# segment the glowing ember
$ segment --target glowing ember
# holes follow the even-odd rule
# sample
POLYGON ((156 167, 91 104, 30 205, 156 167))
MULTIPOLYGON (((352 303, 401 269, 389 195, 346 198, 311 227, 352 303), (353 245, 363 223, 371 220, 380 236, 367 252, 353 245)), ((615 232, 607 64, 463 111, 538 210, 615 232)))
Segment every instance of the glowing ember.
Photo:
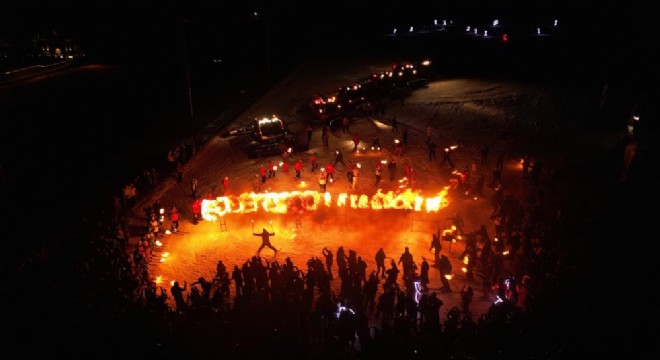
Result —
POLYGON ((162 281, 162 275, 160 275, 155 278, 155 282, 158 286, 162 281))
POLYGON ((463 258, 463 262, 464 264, 468 264, 469 262, 469 258, 470 257, 466 256, 463 258))
POLYGON ((465 267, 463 267, 461 268, 462 272, 466 273, 467 272, 467 268, 465 267))
POLYGON ((171 231, 170 230, 166 230, 165 233, 167 235, 171 234, 171 231))
POLYGON ((161 241, 160 240, 156 240, 155 243, 156 246, 161 247, 163 245, 161 241))
POLYGON ((504 255, 508 255, 509 253, 508 249, 507 251, 505 251, 501 254, 504 255))
POLYGON ((446 274, 445 277, 447 280, 451 280, 453 276, 452 274, 446 274))
POLYGON ((409 189, 399 192, 390 191, 384 194, 380 189, 372 196, 341 193, 336 195, 309 190, 275 193, 244 193, 240 195, 219 197, 213 200, 202 199, 202 215, 204 219, 211 221, 230 213, 237 213, 242 214, 260 211, 283 214, 291 212, 298 213, 318 210, 319 206, 330 207, 335 206, 339 208, 346 206, 357 209, 387 210, 391 209, 436 212, 448 206, 447 193, 447 187, 432 197, 424 197, 419 192, 409 189))

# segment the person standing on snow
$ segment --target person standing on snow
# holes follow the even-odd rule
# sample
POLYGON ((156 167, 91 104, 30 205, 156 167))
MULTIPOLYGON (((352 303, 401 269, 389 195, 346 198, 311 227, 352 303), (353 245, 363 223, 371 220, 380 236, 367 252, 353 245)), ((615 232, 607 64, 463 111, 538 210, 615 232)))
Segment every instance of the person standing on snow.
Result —
POLYGON ((268 178, 274 178, 275 176, 275 165, 273 161, 271 159, 268 164, 268 178))
POLYGON ((225 196, 229 194, 229 189, 230 185, 229 182, 229 178, 226 176, 225 176, 222 181, 223 188, 224 194, 225 196))
POLYGON ((442 247, 440 239, 437 233, 433 233, 433 235, 431 245, 429 251, 430 251, 434 253, 434 258, 436 262, 439 260, 439 257, 442 247))
POLYGON ((343 133, 349 133, 349 129, 350 121, 348 117, 346 116, 345 116, 342 121, 342 129, 343 133))
POLYGON ((259 254, 263 248, 268 247, 272 249, 276 254, 278 251, 270 242, 270 236, 274 236, 275 235, 274 231, 273 233, 269 233, 265 228, 263 228, 261 233, 253 233, 254 236, 260 236, 262 239, 262 243, 258 250, 257 249, 257 254, 259 254))
POLYGON ((436 146, 435 142, 431 139, 428 143, 427 145, 428 147, 428 155, 429 161, 434 161, 436 157, 436 146))
POLYGON ((175 301, 176 307, 176 312, 180 313, 185 311, 188 305, 184 298, 183 293, 187 288, 187 284, 184 280, 184 286, 180 287, 179 282, 175 280, 170 290, 170 292, 175 301))
POLYGON ((352 140, 354 144, 354 149, 353 147, 352 152, 357 152, 360 141, 359 135, 356 133, 355 132, 352 136, 352 140))
POLYGON ((322 138, 323 146, 328 148, 329 144, 330 129, 326 124, 322 130, 322 138))
POLYGON ((336 147, 335 154, 335 159, 333 165, 334 166, 338 165, 336 164, 339 163, 340 163, 346 167, 346 165, 344 162, 343 153, 337 148, 336 147))
POLYGON ((352 171, 353 174, 352 179, 352 189, 356 189, 357 185, 358 178, 359 174, 359 167, 357 166, 355 166, 352 171))
POLYGON ((375 180, 374 187, 377 187, 379 184, 381 179, 382 169, 382 165, 379 163, 376 164, 375 175, 375 180))
POLYGON ((201 219, 201 208, 202 208, 201 204, 202 200, 198 198, 193 202, 192 206, 193 220, 193 224, 196 226, 201 219))
POLYGON ((307 143, 308 147, 311 142, 311 140, 313 132, 313 128, 311 124, 312 123, 308 124, 306 130, 307 139, 307 143))
POLYGON ((176 233, 177 231, 178 233, 179 221, 179 214, 178 209, 174 206, 173 206, 169 213, 169 215, 171 223, 171 231, 176 233))
POLYGON ((194 177, 191 181, 190 186, 192 197, 193 199, 197 198, 198 182, 199 181, 195 178, 194 177))
POLYGON ((310 157, 311 170, 312 174, 318 167, 317 156, 316 158, 317 153, 315 151, 310 157))
POLYGON ((390 182, 391 182, 395 181, 396 173, 397 166, 395 161, 393 157, 388 163, 388 167, 389 177, 390 182))
POLYGON ((329 275, 329 279, 332 280, 333 278, 332 272, 331 270, 333 263, 334 256, 331 250, 327 249, 327 247, 324 247, 322 251, 323 254, 325 258, 325 262, 327 271, 329 275))
POLYGON ((420 286, 421 284, 423 290, 428 290, 428 285, 430 282, 429 274, 430 266, 428 262, 425 257, 422 257, 422 260, 420 274, 420 286))
POLYGON ((380 247, 375 256, 375 261, 377 266, 376 275, 377 276, 380 274, 382 278, 385 278, 385 271, 386 273, 385 264, 386 255, 382 247, 380 247))
POLYGON ((443 159, 441 165, 443 165, 446 163, 448 163, 452 169, 453 168, 455 167, 451 159, 451 151, 452 151, 449 147, 445 147, 447 148, 444 148, 444 154, 443 159))
POLYGON ((327 180, 331 182, 335 181, 334 180, 334 176, 335 168, 333 164, 331 163, 329 163, 325 168, 325 169, 327 173, 327 180))
POLYGON ((326 191, 326 187, 327 177, 325 172, 325 168, 322 168, 319 176, 319 180, 320 192, 325 193, 326 191))

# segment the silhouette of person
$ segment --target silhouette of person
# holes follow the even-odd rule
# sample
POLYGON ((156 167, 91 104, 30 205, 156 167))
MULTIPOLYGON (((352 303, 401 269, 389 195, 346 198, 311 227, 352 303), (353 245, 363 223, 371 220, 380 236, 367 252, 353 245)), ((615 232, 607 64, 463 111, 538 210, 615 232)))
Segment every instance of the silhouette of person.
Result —
POLYGON ((441 252, 442 246, 438 234, 434 233, 429 251, 433 252, 434 254, 434 258, 437 262, 438 261, 440 252, 441 252))
POLYGON ((466 291, 465 286, 465 285, 464 285, 460 292, 463 310, 465 314, 470 314, 470 312, 469 307, 472 301, 474 293, 472 287, 468 286, 466 291))
POLYGON ((183 293, 187 288, 187 284, 184 280, 184 286, 180 288, 178 281, 175 281, 172 286, 170 291, 175 301, 176 307, 176 311, 179 312, 185 311, 187 307, 187 303, 184 298, 183 293))
POLYGON ((376 275, 377 276, 380 274, 384 279, 385 277, 386 271, 385 267, 385 263, 386 255, 383 249, 384 248, 379 248, 379 249, 375 256, 375 261, 377 266, 376 275))
POLYGON ((333 264, 334 258, 334 256, 331 250, 327 249, 327 247, 324 247, 322 251, 323 254, 325 258, 325 260, 327 271, 329 275, 329 279, 332 281, 333 277, 331 269, 333 264))
POLYGON ((273 233, 269 233, 264 227, 261 233, 253 233, 254 236, 261 236, 262 239, 262 243, 257 252, 258 254, 263 248, 267 247, 271 248, 274 252, 278 252, 278 251, 270 242, 270 236, 274 236, 275 235, 274 231, 273 233))

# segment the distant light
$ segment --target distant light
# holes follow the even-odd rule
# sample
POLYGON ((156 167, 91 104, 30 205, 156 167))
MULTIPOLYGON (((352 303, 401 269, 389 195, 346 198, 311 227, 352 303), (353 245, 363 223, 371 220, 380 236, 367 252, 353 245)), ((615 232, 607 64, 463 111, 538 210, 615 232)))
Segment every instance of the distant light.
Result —
POLYGON ((555 19, 553 24, 555 27, 558 26, 558 20, 555 19))
POLYGON ((471 31, 471 27, 469 26, 466 27, 466 32, 470 32, 471 31))
POLYGON ((395 27, 393 30, 393 34, 396 34, 397 30, 395 27))
POLYGON ((447 21, 445 20, 443 20, 443 26, 447 26, 447 21))
POLYGON ((508 42, 508 34, 506 33, 505 32, 502 36, 502 41, 504 42, 508 42))
POLYGON ((434 25, 437 25, 438 23, 437 19, 434 20, 434 25))
POLYGON ((428 66, 432 63, 430 62, 432 61, 426 60, 421 63, 423 66, 428 66))
POLYGON ((537 35, 540 35, 541 34, 541 30, 540 27, 537 27, 537 35))
POLYGON ((478 34, 478 31, 476 27, 474 30, 474 33, 475 35, 478 34))
POLYGON ((500 20, 496 19, 494 21, 493 19, 492 25, 495 26, 499 25, 499 21, 500 20))
POLYGON ((488 32, 486 29, 484 32, 484 37, 487 37, 488 36, 488 32))
POLYGON ((413 26, 411 26, 409 30, 409 32, 413 32, 413 26))

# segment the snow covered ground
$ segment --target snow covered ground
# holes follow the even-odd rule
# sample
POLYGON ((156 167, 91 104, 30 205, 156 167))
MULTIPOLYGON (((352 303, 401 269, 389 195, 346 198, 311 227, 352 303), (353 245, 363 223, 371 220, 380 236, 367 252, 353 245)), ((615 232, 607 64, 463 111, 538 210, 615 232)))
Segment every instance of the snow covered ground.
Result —
MULTIPOLYGON (((265 182, 266 191, 318 190, 317 174, 309 172, 309 153, 317 152, 320 166, 333 161, 334 149, 341 149, 345 160, 363 164, 356 190, 351 189, 343 166, 339 165, 335 182, 328 185, 329 193, 372 194, 380 187, 384 191, 396 190, 400 182, 390 182, 386 168, 379 187, 374 187, 374 163, 391 157, 393 141, 407 128, 410 137, 401 157, 395 157, 398 166, 398 179, 403 176, 403 164, 408 163, 417 173, 416 189, 430 197, 449 185, 452 168, 442 162, 442 148, 458 145, 451 157, 457 169, 470 168, 474 180, 479 172, 484 172, 488 185, 497 154, 501 149, 506 155, 503 177, 506 189, 522 200, 529 185, 522 179, 521 157, 525 154, 544 159, 547 176, 560 157, 576 148, 593 149, 574 129, 580 116, 589 116, 591 100, 599 95, 584 92, 580 89, 555 89, 488 79, 450 77, 439 79, 416 91, 402 103, 397 100, 388 101, 384 116, 355 118, 350 126, 350 133, 333 132, 327 149, 322 146, 320 126, 315 128, 308 153, 293 153, 290 164, 301 158, 305 166, 301 181, 294 180, 293 165, 288 173, 277 172, 276 177, 265 182), (352 133, 357 133, 367 144, 372 136, 377 136, 384 147, 380 152, 367 151, 353 154, 352 133), (426 132, 429 125, 438 148, 435 161, 429 161, 426 145, 426 132), (480 164, 480 149, 487 144, 491 150, 487 167, 480 164), (392 131, 390 120, 395 114, 399 123, 398 133, 392 131)), ((258 213, 228 215, 221 221, 203 221, 196 225, 192 224, 190 179, 199 179, 200 195, 222 196, 222 177, 229 176, 231 195, 254 191, 253 182, 260 166, 272 159, 279 164, 280 157, 252 159, 230 145, 229 140, 216 135, 208 141, 185 166, 182 183, 169 180, 135 206, 131 218, 132 226, 143 226, 145 222, 143 208, 158 200, 166 210, 175 205, 183 213, 179 234, 165 235, 150 268, 150 273, 169 288, 169 282, 176 280, 191 283, 201 276, 210 279, 215 273, 216 262, 221 259, 230 270, 254 256, 262 240, 252 235, 252 221, 257 232, 263 227, 276 231, 272 243, 282 251, 274 255, 268 248, 260 254, 265 260, 282 262, 288 257, 301 269, 306 270, 306 261, 313 257, 323 258, 321 251, 325 246, 335 252, 339 246, 356 251, 368 264, 368 273, 375 269, 374 256, 380 246, 389 257, 398 260, 405 247, 409 247, 418 266, 424 256, 433 265, 433 255, 429 250, 433 231, 450 227, 449 217, 458 212, 464 220, 466 232, 475 231, 483 224, 494 237, 494 224, 490 217, 492 209, 489 199, 493 190, 486 187, 483 198, 450 195, 448 207, 436 213, 427 214, 398 210, 336 209, 322 213, 308 213, 300 216, 258 213), (164 251, 170 254, 164 262, 158 261, 164 251)), ((275 114, 287 121, 290 129, 302 137, 308 118, 299 108, 314 92, 325 92, 386 69, 397 59, 379 59, 361 58, 350 61, 326 59, 304 63, 245 111, 236 121, 275 114)), ((459 255, 466 247, 463 241, 450 245, 445 241, 442 252, 452 260, 455 277, 450 281, 456 291, 467 283, 481 296, 481 280, 466 281, 459 255)), ((451 307, 460 305, 460 293, 440 294, 440 273, 433 266, 430 275, 432 291, 437 291, 444 304, 442 318, 451 307)), ((476 297, 471 307, 476 318, 484 313, 495 299, 492 294, 488 301, 476 297)), ((601 144, 619 141, 622 133, 604 133, 589 140, 601 144)), ((339 286, 335 265, 333 285, 337 294, 339 286)))

